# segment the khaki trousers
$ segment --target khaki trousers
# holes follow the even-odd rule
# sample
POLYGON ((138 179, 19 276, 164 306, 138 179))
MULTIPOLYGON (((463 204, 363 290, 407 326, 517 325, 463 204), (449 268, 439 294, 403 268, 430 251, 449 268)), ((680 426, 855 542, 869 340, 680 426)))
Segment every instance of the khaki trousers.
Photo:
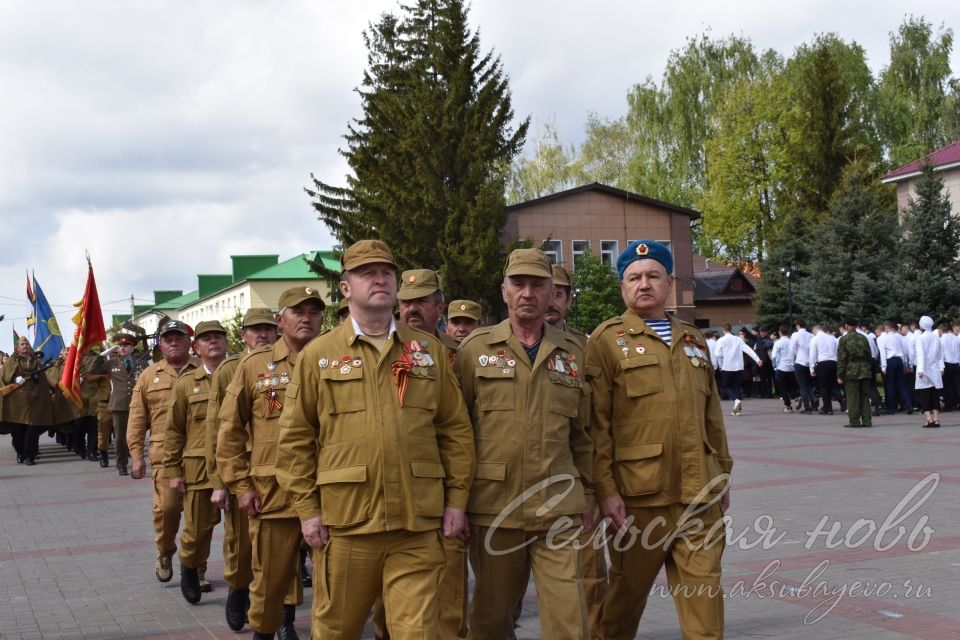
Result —
POLYGON ((129 456, 129 450, 127 442, 127 428, 129 411, 112 411, 112 421, 116 451, 116 464, 117 468, 123 468, 127 467, 129 456))
POLYGON ((113 429, 112 411, 107 410, 98 410, 98 430, 97 441, 98 449, 105 450, 109 449, 110 439, 110 435, 113 429))
POLYGON ((252 564, 252 553, 250 533, 250 523, 245 511, 239 508, 237 497, 230 493, 228 506, 224 514, 224 537, 223 544, 224 566, 224 578, 230 588, 237 589, 249 587, 253 579, 252 564))
POLYGON ((720 586, 721 560, 725 540, 722 526, 708 541, 710 530, 722 516, 719 505, 712 505, 702 514, 691 516, 702 520, 703 530, 678 538, 674 536, 684 516, 685 504, 661 507, 627 508, 626 515, 634 518, 633 526, 647 533, 648 545, 641 544, 639 534, 630 546, 625 538, 618 543, 612 537, 608 545, 611 561, 608 588, 601 607, 600 624, 594 629, 595 637, 601 640, 632 640, 635 636, 650 592, 660 568, 665 565, 668 581, 678 614, 682 636, 686 640, 722 639, 724 623, 723 594, 720 586), (659 516, 664 520, 654 522, 659 516))
POLYGON ((158 466, 152 468, 153 496, 152 514, 155 533, 155 542, 159 555, 171 555, 177 551, 176 537, 180 524, 180 518, 183 507, 183 494, 176 490, 170 488, 165 468, 158 466))
MULTIPOLYGON (((467 637, 467 601, 468 579, 466 546, 462 541, 443 537, 442 541, 445 559, 438 595, 438 639, 443 640, 454 640, 467 637)), ((387 629, 385 608, 382 597, 378 597, 374 605, 373 620, 375 636, 383 640, 388 640, 390 636, 387 629)))
POLYGON ((543 532, 530 532, 517 529, 478 527, 472 525, 469 556, 476 583, 470 606, 468 639, 477 640, 502 640, 509 635, 513 627, 515 607, 526 591, 528 562, 533 572, 539 602, 541 637, 546 640, 589 640, 587 615, 579 567, 579 554, 569 535, 559 535, 549 545, 543 532))
POLYGON ((444 559, 444 554, 438 530, 425 532, 396 531, 361 535, 333 536, 324 548, 313 551, 314 587, 312 638, 316 640, 359 640, 371 607, 378 596, 383 595, 387 624, 392 640, 437 640, 437 596, 444 559))
POLYGON ((220 521, 220 509, 209 501, 213 490, 208 488, 192 490, 188 489, 183 496, 183 504, 184 526, 181 536, 179 555, 181 565, 195 569, 205 564, 209 556, 213 532, 215 527, 220 521))
MULTIPOLYGON (((607 560, 604 546, 597 541, 598 533, 595 529, 589 533, 581 535, 580 564, 585 601, 587 608, 590 629, 594 629, 599 624, 601 604, 605 595, 608 583, 607 560)), ((599 525, 601 520, 599 508, 594 508, 594 522, 599 525)))
POLYGON ((250 585, 250 606, 248 612, 249 626, 257 632, 268 635, 274 633, 282 621, 284 604, 300 605, 303 601, 302 586, 299 574, 299 548, 302 537, 299 518, 257 518, 251 520, 249 529, 252 549, 252 567, 253 579, 250 585))

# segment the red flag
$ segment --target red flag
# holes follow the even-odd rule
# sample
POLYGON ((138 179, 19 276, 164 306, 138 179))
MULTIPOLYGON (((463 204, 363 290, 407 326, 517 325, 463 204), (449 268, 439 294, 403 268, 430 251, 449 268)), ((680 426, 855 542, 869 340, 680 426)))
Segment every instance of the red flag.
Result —
POLYGON ((76 325, 74 337, 66 358, 62 376, 59 385, 66 397, 79 407, 83 404, 80 387, 81 361, 82 354, 93 345, 107 339, 92 266, 88 254, 88 277, 83 298, 80 302, 75 304, 80 309, 72 319, 76 325))

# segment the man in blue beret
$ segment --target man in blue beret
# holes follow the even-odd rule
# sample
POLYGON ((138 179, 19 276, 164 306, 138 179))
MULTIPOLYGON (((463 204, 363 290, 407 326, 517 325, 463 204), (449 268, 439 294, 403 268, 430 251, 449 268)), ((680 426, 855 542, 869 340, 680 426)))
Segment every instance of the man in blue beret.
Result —
POLYGON ((714 374, 704 337, 695 327, 668 316, 665 306, 674 284, 673 258, 668 248, 659 242, 644 240, 630 243, 616 261, 626 313, 600 324, 591 336, 586 349, 586 373, 592 389, 591 434, 595 443, 594 477, 595 491, 603 516, 612 519, 613 532, 624 531, 623 539, 610 546, 609 583, 592 636, 598 639, 613 640, 634 639, 652 584, 664 564, 685 639, 723 638, 723 594, 720 583, 724 530, 722 516, 729 503, 726 491, 732 466, 714 374))

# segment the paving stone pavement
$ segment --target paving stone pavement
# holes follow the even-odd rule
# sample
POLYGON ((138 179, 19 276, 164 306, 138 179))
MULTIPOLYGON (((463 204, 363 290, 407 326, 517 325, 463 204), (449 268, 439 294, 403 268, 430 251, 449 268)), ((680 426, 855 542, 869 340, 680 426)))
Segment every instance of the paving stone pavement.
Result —
MULTIPOLYGON (((921 430, 918 416, 878 417, 874 429, 843 429, 844 416, 785 415, 778 400, 746 400, 742 416, 726 418, 734 463, 730 537, 736 538, 723 555, 727 638, 821 639, 960 639, 960 525, 960 413, 943 414, 941 430, 921 430), (763 530, 776 528, 766 539, 776 543, 763 546, 763 530)), ((3 640, 159 638, 250 638, 249 629, 234 635, 222 616, 226 594, 220 550, 223 529, 218 528, 208 572, 215 590, 193 607, 180 596, 176 562, 173 581, 161 585, 154 577, 149 481, 134 481, 69 454, 44 435, 38 466, 17 465, 9 437, 0 437, 0 636, 3 640)), ((637 639, 662 640, 681 638, 674 609, 662 573, 658 591, 650 598, 637 639)), ((535 591, 531 583, 517 635, 521 639, 540 638, 535 591)), ((296 623, 302 637, 308 638, 310 589, 296 623)))

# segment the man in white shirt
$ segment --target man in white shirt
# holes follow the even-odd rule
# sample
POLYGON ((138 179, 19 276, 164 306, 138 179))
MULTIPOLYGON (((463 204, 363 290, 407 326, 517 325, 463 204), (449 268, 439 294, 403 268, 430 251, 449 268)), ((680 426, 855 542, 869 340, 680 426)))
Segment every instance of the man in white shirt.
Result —
POLYGON ((908 363, 908 346, 904 337, 899 333, 897 325, 891 321, 886 321, 885 326, 886 330, 878 339, 878 345, 881 370, 884 376, 886 408, 887 413, 892 415, 897 412, 899 398, 904 410, 911 416, 913 411, 912 395, 905 376, 905 370, 908 363))
MULTIPOLYGON (((945 366, 943 377, 943 383, 944 411, 952 411, 960 408, 960 338, 952 331, 948 322, 944 319, 939 326, 940 338, 945 366)), ((960 323, 955 326, 960 327, 960 323)))
MULTIPOLYGON (((790 352, 794 362, 795 376, 803 408, 803 413, 810 414, 816 407, 816 401, 809 357, 809 347, 812 336, 806 329, 804 320, 798 319, 795 323, 796 330, 790 337, 791 348, 790 352)), ((798 409, 802 406, 798 403, 798 409)))
POLYGON ((730 415, 740 415, 742 408, 742 374, 744 367, 743 354, 750 356, 759 366, 762 362, 757 355, 739 336, 732 334, 732 326, 727 323, 723 325, 723 335, 716 343, 716 357, 721 373, 721 397, 734 400, 733 410, 730 415))
POLYGON ((836 390, 837 370, 837 353, 838 339, 820 325, 815 325, 813 329, 813 337, 810 343, 809 352, 809 362, 817 381, 822 405, 820 411, 821 415, 833 415, 832 401, 837 394, 836 390))
POLYGON ((773 367, 776 388, 784 403, 784 412, 789 414, 793 411, 791 400, 796 391, 796 380, 788 326, 782 324, 779 328, 779 337, 774 343, 771 353, 771 359, 773 367))

